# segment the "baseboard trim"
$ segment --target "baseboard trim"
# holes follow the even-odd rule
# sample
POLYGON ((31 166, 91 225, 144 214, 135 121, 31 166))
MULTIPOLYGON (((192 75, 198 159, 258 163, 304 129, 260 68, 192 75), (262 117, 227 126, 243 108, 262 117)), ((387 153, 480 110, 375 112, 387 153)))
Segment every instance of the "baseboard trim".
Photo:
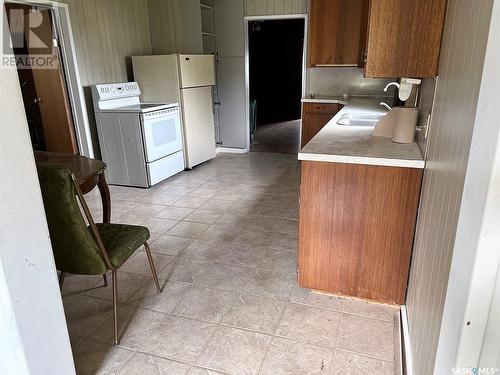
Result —
POLYGON ((402 340, 402 351, 403 357, 401 362, 403 369, 403 375, 413 375, 413 364, 409 332, 408 318, 407 313, 406 306, 402 305, 400 310, 401 316, 402 340))
POLYGON ((248 152, 248 149, 244 148, 244 149, 228 147, 216 147, 216 153, 227 153, 240 154, 244 154, 248 152))

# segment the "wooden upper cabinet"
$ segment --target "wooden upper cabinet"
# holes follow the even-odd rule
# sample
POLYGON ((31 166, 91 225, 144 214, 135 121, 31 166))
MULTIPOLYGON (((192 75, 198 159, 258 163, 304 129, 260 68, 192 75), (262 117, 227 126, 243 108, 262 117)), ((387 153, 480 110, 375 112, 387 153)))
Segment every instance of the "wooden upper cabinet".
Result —
POLYGON ((311 0, 310 14, 309 45, 309 67, 334 66, 358 66, 358 63, 361 51, 360 47, 366 30, 366 24, 362 25, 364 11, 363 8, 367 4, 367 0, 311 0))
POLYGON ((438 72, 438 64, 446 7, 446 0, 370 0, 367 45, 367 53, 365 69, 365 77, 423 77, 436 76, 438 72))

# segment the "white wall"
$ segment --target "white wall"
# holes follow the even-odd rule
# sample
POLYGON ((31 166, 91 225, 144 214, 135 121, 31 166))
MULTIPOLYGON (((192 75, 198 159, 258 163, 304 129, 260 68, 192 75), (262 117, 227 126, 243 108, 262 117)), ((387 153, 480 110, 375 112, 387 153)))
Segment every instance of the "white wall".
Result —
MULTIPOLYGON (((429 135, 427 165, 423 180, 422 191, 407 297, 407 307, 409 324, 410 342, 413 354, 415 375, 428 375, 433 373, 441 327, 452 258, 456 241, 458 221, 461 214, 462 199, 478 106, 478 101, 483 75, 483 68, 489 29, 493 0, 448 0, 447 11, 439 67, 439 79, 437 85, 432 123, 429 135)), ((443 373, 443 366, 435 374, 449 374, 450 367, 443 373)), ((481 221, 481 214, 474 217, 474 223, 481 221)), ((457 311, 448 311, 447 315, 454 316, 457 311)), ((450 344, 442 347, 452 350, 450 344)), ((458 311, 457 320, 462 321, 458 311)))
MULTIPOLYGON (((497 91, 500 86, 500 73, 498 66, 500 59, 500 1, 496 1, 493 10, 480 91, 463 193, 443 316, 436 362, 435 374, 441 374, 453 367, 462 368, 478 366, 500 262, 500 147, 499 129, 500 125, 500 109, 497 91)), ((483 366, 494 367, 494 361, 490 363, 483 363, 483 366)))
POLYGON ((29 374, 27 360, 24 353, 22 339, 16 323, 14 307, 9 293, 7 281, 2 262, 0 257, 0 372, 3 374, 29 374))
MULTIPOLYGON (((74 367, 66 324, 48 232, 33 156, 19 83, 16 71, 0 69, 0 208, 0 374, 74 374, 74 367)), ((5 18, 4 1, 1 0, 2 18, 5 18)), ((3 51, 3 38, 0 38, 0 51, 3 51)))
POLYGON ((497 280, 495 290, 493 296, 494 297, 489 312, 489 317, 480 357, 479 367, 496 367, 500 368, 500 268, 497 276, 497 280))

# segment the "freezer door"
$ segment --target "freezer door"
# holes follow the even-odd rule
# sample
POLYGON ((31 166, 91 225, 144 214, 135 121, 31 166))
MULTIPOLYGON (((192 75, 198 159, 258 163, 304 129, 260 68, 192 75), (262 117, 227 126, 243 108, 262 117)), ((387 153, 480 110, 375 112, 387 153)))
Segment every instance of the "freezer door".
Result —
POLYGON ((178 56, 179 60, 180 84, 182 88, 187 88, 207 86, 211 86, 215 85, 215 72, 214 55, 181 55, 178 56))
POLYGON ((208 87, 193 88, 181 90, 182 105, 183 115, 185 159, 187 168, 191 168, 203 162, 215 157, 215 142, 212 94, 212 89, 209 85, 208 87))

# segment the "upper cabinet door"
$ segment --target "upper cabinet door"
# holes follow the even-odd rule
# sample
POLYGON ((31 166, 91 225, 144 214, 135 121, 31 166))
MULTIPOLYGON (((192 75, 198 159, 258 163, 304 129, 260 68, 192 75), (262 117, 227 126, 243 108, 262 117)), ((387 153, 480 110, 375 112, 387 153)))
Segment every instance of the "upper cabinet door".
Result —
POLYGON ((358 62, 361 54, 361 41, 365 39, 366 31, 366 23, 362 24, 366 19, 364 9, 366 9, 366 0, 311 0, 310 16, 309 43, 309 67, 334 66, 358 66, 358 62))
POLYGON ((244 24, 242 20, 244 16, 244 4, 243 0, 214 0, 215 14, 215 32, 217 56, 222 57, 243 57, 244 55, 245 37, 244 24))
POLYGON ((438 72, 438 62, 446 8, 446 0, 371 0, 370 4, 365 77, 423 77, 436 76, 438 72))

